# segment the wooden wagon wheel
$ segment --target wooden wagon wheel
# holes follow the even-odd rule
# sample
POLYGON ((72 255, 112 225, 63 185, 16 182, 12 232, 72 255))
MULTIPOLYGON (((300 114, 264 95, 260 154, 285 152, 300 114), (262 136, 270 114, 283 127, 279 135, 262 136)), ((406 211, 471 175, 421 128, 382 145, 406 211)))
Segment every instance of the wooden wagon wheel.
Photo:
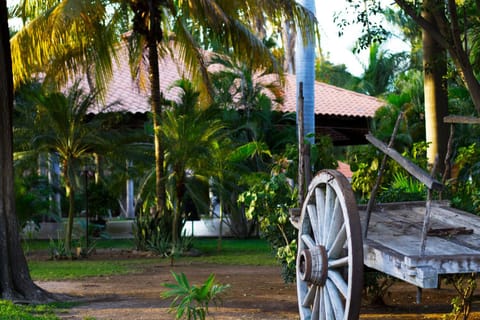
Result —
POLYGON ((310 183, 308 193, 302 208, 300 217, 297 262, 296 272, 298 301, 301 320, 312 319, 310 320, 358 319, 359 315, 363 282, 363 249, 361 233, 361 227, 356 202, 348 180, 340 172, 333 170, 325 170, 318 173, 310 183))

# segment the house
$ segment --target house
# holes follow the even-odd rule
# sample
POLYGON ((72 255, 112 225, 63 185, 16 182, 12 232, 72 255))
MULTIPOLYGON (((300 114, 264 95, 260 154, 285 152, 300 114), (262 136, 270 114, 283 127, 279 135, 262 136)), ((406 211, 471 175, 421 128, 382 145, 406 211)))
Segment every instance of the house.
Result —
MULTIPOLYGON (((368 132, 369 122, 374 115, 377 109, 384 105, 383 101, 374 97, 344 89, 320 82, 315 82, 315 114, 316 132, 331 136, 334 145, 354 145, 367 143, 364 136, 368 132)), ((150 111, 149 96, 149 83, 144 83, 139 85, 137 81, 132 79, 128 59, 128 53, 125 46, 121 46, 118 55, 118 64, 114 64, 113 76, 105 93, 105 106, 117 102, 119 103, 109 107, 108 112, 128 112, 138 115, 144 115, 150 111)), ((160 79, 161 90, 166 99, 174 100, 178 97, 179 89, 172 87, 173 83, 188 73, 181 61, 168 55, 159 61, 160 79)), ((283 104, 274 103, 273 109, 282 112, 296 112, 296 80, 295 75, 285 75, 283 104)), ((94 114, 105 111, 100 105, 90 111, 94 114)), ((83 80, 83 86, 88 87, 87 81, 83 80)))
MULTIPOLYGON (((366 144, 365 135, 368 131, 370 121, 377 109, 385 104, 382 100, 362 94, 319 82, 315 82, 315 112, 316 132, 328 135, 332 138, 334 145, 341 146, 345 145, 366 144)), ((102 112, 126 112, 134 114, 136 119, 141 123, 147 119, 147 115, 151 109, 149 101, 149 84, 133 80, 128 62, 128 53, 125 46, 121 46, 118 52, 118 64, 113 65, 113 76, 106 89, 104 105, 111 105, 107 110, 99 105, 90 110, 93 115, 102 112)), ((179 89, 172 86, 174 82, 188 74, 182 62, 168 55, 159 61, 160 79, 160 87, 165 98, 169 100, 177 100, 179 95, 179 89)), ((286 75, 284 80, 283 103, 274 103, 273 110, 287 113, 296 111, 296 80, 295 75, 286 75)), ((126 208, 126 216, 133 217, 133 186, 132 182, 127 182, 127 192, 128 196, 126 208)), ((348 166, 342 163, 342 170, 351 176, 348 166)), ((85 78, 80 85, 88 89, 88 84, 85 78)), ((270 74, 269 81, 275 80, 278 76, 270 74)), ((143 72, 148 72, 147 66, 143 66, 143 72)))

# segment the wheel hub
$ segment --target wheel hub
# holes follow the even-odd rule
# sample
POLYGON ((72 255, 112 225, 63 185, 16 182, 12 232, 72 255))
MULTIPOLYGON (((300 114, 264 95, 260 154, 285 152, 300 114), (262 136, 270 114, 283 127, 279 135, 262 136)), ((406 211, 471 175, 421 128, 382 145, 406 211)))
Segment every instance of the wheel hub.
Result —
POLYGON ((324 246, 316 246, 315 248, 309 249, 305 249, 301 251, 299 257, 297 267, 301 280, 317 285, 321 286, 325 285, 326 280, 328 271, 328 259, 326 250, 324 246))

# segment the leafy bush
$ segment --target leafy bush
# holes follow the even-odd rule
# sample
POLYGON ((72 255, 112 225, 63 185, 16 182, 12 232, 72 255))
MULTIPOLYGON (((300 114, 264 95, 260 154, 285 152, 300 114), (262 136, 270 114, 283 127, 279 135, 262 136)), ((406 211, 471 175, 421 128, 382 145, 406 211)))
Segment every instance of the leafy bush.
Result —
POLYGON ((393 174, 393 180, 388 188, 387 187, 383 187, 381 192, 377 198, 378 202, 386 203, 387 202, 397 202, 408 201, 425 200, 426 196, 426 187, 420 182, 413 177, 409 176, 402 172, 397 172, 393 174))
MULTIPOLYGON (((15 178, 15 200, 16 212, 19 218, 20 225, 23 226, 29 221, 33 221, 37 224, 41 221, 43 217, 49 215, 49 208, 50 204, 49 197, 51 190, 46 179, 38 176, 31 176, 29 177, 15 178)), ((55 215, 50 218, 57 218, 55 215)))
POLYGON ((71 257, 71 253, 67 248, 64 241, 59 237, 58 236, 58 240, 53 240, 55 239, 50 238, 49 243, 49 248, 48 246, 49 251, 50 259, 54 260, 65 259, 71 257))
POLYGON ((180 319, 185 318, 189 320, 194 319, 204 320, 206 317, 210 303, 219 301, 219 295, 225 291, 230 285, 223 285, 215 284, 215 275, 211 273, 207 280, 200 286, 190 285, 184 273, 178 274, 171 272, 176 282, 175 284, 163 284, 169 290, 162 293, 162 298, 174 298, 170 306, 170 311, 176 311, 175 319, 180 319))
MULTIPOLYGON (((98 182, 100 183, 88 183, 88 200, 89 216, 98 218, 103 217, 109 217, 112 212, 119 212, 119 205, 116 197, 112 193, 110 187, 104 183, 98 182)), ((85 199, 85 195, 83 193, 82 195, 81 199, 85 199)))
POLYGON ((164 225, 166 217, 164 218, 161 217, 157 218, 154 216, 143 212, 137 215, 133 228, 134 241, 137 249, 143 251, 147 251, 152 243, 159 243, 160 239, 164 239, 169 242, 171 241, 171 229, 164 225))
POLYGON ((457 173, 452 180, 448 181, 448 186, 451 193, 451 205, 456 208, 480 215, 480 148, 474 143, 466 147, 459 148, 456 157, 454 166, 457 171, 457 173))
POLYGON ((284 174, 279 174, 268 177, 264 177, 252 185, 249 190, 241 194, 238 201, 247 207, 246 215, 250 219, 258 219, 260 227, 261 236, 269 242, 282 265, 282 276, 286 282, 290 282, 294 280, 296 264, 296 244, 297 232, 289 220, 289 209, 297 206, 297 190, 291 186, 287 178, 284 174))
MULTIPOLYGON (((379 202, 391 202, 421 200, 426 199, 426 188, 419 182, 408 174, 401 166, 389 158, 382 178, 381 188, 376 200, 379 202)), ((349 162, 352 163, 351 168, 354 172, 352 178, 352 188, 355 192, 360 193, 360 202, 366 202, 370 196, 370 193, 376 181, 381 161, 383 157, 383 153, 377 151, 371 146, 357 148, 356 151, 350 154, 349 162)), ((423 142, 414 143, 411 148, 402 153, 403 156, 426 171, 427 165, 426 151, 429 144, 423 142)))
POLYGON ((137 249, 143 251, 150 251, 161 256, 168 257, 175 255, 182 254, 192 248, 193 244, 193 237, 189 237, 182 235, 176 244, 172 243, 170 216, 165 215, 157 217, 147 214, 141 214, 136 217, 135 223, 133 227, 134 241, 137 249))

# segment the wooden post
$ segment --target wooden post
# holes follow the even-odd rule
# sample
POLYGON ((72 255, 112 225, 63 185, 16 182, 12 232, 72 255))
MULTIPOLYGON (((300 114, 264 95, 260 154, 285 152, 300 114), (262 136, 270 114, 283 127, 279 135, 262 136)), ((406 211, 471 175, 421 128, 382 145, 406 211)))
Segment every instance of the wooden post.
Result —
MULTIPOLYGON (((424 221, 422 231, 420 249, 420 256, 424 257, 425 253, 426 243, 428 231, 430 228, 431 209, 432 195, 432 189, 428 187, 427 192, 426 210, 425 212, 424 221)), ((432 179, 434 175, 438 165, 439 159, 438 155, 437 155, 434 162, 431 173, 432 179)))

